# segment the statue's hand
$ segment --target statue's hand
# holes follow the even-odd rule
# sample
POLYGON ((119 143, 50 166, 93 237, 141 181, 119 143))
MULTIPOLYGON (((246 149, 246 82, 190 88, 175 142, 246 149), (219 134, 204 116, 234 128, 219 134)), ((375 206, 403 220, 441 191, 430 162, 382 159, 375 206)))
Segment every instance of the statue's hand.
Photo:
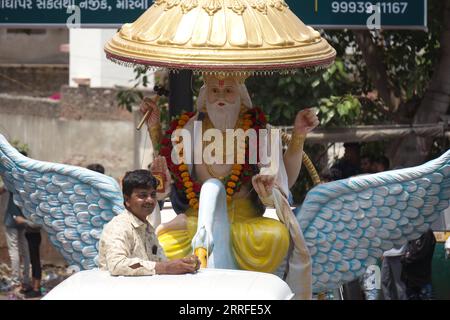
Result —
POLYGON ((258 174, 252 178, 252 183, 253 187, 257 193, 264 205, 269 206, 273 206, 273 201, 270 200, 270 199, 272 195, 272 191, 275 184, 275 176, 273 175, 266 175, 258 174))
POLYGON ((153 126, 160 125, 160 111, 155 100, 152 99, 148 97, 147 97, 142 100, 140 107, 140 110, 143 116, 145 115, 148 110, 151 110, 151 113, 147 120, 147 125, 149 128, 153 126))
POLYGON ((165 184, 164 185, 165 189, 161 196, 162 198, 163 199, 159 199, 161 195, 158 195, 158 200, 162 200, 169 194, 171 188, 170 186, 171 178, 170 174, 165 157, 161 156, 157 156, 153 161, 151 165, 150 170, 152 173, 163 173, 164 175, 165 184))
POLYGON ((310 132, 316 127, 319 125, 319 121, 314 111, 314 109, 310 108, 309 109, 305 109, 300 111, 297 115, 294 124, 294 133, 298 134, 299 135, 305 135, 310 132))

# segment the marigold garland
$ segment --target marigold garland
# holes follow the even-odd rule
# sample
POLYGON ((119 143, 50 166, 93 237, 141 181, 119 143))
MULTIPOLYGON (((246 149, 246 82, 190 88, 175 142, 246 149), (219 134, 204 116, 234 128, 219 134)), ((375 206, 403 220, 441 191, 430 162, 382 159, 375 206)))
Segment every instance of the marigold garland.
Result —
MULTIPOLYGON (((172 133, 177 129, 181 129, 197 113, 191 112, 187 112, 172 121, 161 142, 162 147, 159 153, 165 157, 176 186, 178 189, 183 190, 190 207, 198 210, 199 204, 199 197, 201 188, 201 184, 190 176, 188 166, 184 163, 177 165, 172 162, 171 155, 173 147, 172 140, 172 133)), ((230 201, 235 193, 239 192, 242 185, 250 181, 251 177, 256 174, 258 170, 257 166, 248 163, 248 141, 245 142, 245 164, 234 164, 229 175, 225 177, 222 181, 226 189, 227 196, 227 200, 230 201)), ((241 120, 242 125, 241 128, 245 131, 252 128, 258 133, 260 129, 265 129, 267 124, 266 117, 260 108, 255 107, 245 112, 241 120)), ((175 144, 181 143, 178 139, 175 144)))

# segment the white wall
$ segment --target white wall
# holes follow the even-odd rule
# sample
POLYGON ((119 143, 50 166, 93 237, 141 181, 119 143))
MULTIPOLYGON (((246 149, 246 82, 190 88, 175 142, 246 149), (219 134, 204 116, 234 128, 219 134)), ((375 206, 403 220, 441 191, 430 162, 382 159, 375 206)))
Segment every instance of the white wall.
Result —
POLYGON ((78 86, 73 80, 75 78, 91 78, 91 87, 99 87, 101 82, 101 60, 102 60, 99 41, 101 34, 101 29, 70 29, 70 34, 69 38, 70 44, 70 56, 69 79, 70 86, 78 86))
POLYGON ((145 124, 140 132, 135 130, 142 116, 136 108, 133 113, 134 121, 94 120, 66 120, 62 118, 48 118, 36 116, 17 114, 0 114, 0 132, 8 141, 18 140, 29 145, 31 158, 38 160, 82 166, 96 162, 103 164, 107 174, 119 179, 127 171, 140 168, 146 168, 153 158, 153 148, 145 124))
POLYGON ((11 30, 6 28, 0 28, 0 63, 11 64, 67 64, 69 59, 68 54, 60 50, 61 45, 68 43, 69 33, 66 28, 62 28, 39 30, 33 29, 34 33, 29 34, 27 29, 23 29, 23 32, 16 29, 11 30))
POLYGON ((24 115, 0 114, 0 131, 9 141, 18 140, 29 145, 30 149, 30 157, 37 160, 85 166, 90 163, 97 162, 105 166, 107 174, 117 178, 121 177, 125 172, 133 168, 134 143, 133 122, 127 121, 67 120, 24 115))
MULTIPOLYGON (((129 81, 134 79, 133 69, 116 64, 106 59, 105 54, 103 49, 108 40, 112 38, 117 31, 116 29, 76 29, 72 28, 70 31, 70 71, 69 76, 70 86, 77 86, 73 79, 76 78, 91 78, 91 87, 102 87, 129 86, 135 83, 129 81)), ((149 87, 153 89, 153 77, 149 77, 149 87)))

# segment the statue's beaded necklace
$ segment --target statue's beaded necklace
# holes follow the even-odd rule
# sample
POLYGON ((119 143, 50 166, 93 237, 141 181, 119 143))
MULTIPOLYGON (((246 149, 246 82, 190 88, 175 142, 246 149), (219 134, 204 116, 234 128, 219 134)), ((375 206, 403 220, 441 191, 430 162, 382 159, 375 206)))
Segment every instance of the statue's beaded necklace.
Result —
MULTIPOLYGON (((190 174, 188 166, 185 162, 184 155, 180 152, 179 164, 174 164, 171 158, 172 150, 174 146, 170 141, 172 141, 172 133, 177 129, 182 129, 185 125, 196 113, 185 113, 171 122, 171 126, 166 132, 162 143, 162 147, 160 153, 165 157, 177 188, 183 190, 190 207, 196 209, 199 207, 199 196, 201 187, 201 183, 193 179, 190 174)), ((227 200, 230 201, 233 195, 238 192, 243 184, 248 182, 253 175, 257 173, 257 166, 248 163, 248 141, 245 142, 245 164, 233 164, 230 172, 227 176, 223 177, 214 172, 211 166, 206 165, 207 170, 212 177, 220 179, 226 188, 227 196, 227 200)), ((258 108, 254 108, 249 110, 243 111, 238 121, 238 127, 245 131, 251 128, 256 130, 257 134, 259 129, 265 129, 267 123, 266 118, 262 111, 258 108)), ((174 139, 174 145, 182 144, 181 139, 174 139)), ((183 150, 182 145, 177 147, 178 150, 183 150)))

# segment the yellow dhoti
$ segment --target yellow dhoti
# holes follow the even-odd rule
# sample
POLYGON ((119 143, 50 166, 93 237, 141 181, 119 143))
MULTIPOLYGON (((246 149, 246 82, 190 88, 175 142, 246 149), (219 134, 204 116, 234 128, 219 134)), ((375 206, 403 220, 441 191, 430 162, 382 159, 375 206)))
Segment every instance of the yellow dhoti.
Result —
MULTIPOLYGON (((274 272, 286 255, 289 247, 289 234, 287 229, 282 223, 277 220, 260 216, 252 202, 247 199, 237 199, 228 204, 228 215, 231 227, 231 232, 232 252, 239 267, 244 270, 248 270, 264 272, 274 272)), ((180 230, 168 231, 160 235, 158 239, 165 252, 166 256, 170 259, 175 259, 184 257, 192 253, 191 241, 197 230, 197 220, 198 210, 190 209, 186 212, 187 218, 187 230, 180 230)))

